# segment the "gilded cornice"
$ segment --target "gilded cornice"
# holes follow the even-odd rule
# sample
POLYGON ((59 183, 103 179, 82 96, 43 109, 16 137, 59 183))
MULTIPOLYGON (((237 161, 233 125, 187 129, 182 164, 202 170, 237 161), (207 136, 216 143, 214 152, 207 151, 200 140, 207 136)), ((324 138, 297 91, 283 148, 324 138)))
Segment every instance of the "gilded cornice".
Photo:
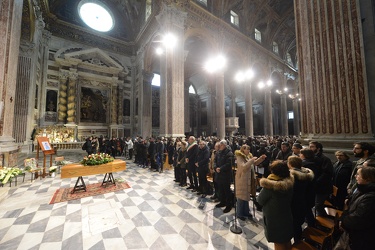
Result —
POLYGON ((104 50, 110 51, 116 53, 116 54, 131 55, 133 52, 134 43, 123 42, 123 41, 100 34, 88 32, 84 29, 80 27, 57 19, 50 16, 46 22, 48 24, 46 27, 53 35, 84 44, 94 47, 98 47, 104 50))

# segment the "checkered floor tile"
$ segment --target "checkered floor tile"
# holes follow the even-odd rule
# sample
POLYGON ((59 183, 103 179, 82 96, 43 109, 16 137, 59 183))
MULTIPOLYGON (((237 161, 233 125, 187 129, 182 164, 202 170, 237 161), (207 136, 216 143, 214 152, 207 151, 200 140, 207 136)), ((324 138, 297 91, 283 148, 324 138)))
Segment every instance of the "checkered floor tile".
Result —
MULTIPOLYGON (((257 212, 254 221, 239 221, 238 225, 242 230, 242 234, 234 234, 230 231, 230 227, 233 223, 234 209, 229 213, 223 214, 222 209, 218 208, 207 198, 201 198, 185 188, 179 187, 173 180, 173 170, 167 170, 160 174, 137 166, 128 160, 125 172, 114 173, 114 178, 122 178, 130 184, 131 188, 112 193, 49 205, 49 201, 56 190, 61 187, 74 186, 76 179, 61 179, 59 174, 54 178, 37 179, 30 183, 30 176, 26 176, 25 181, 16 187, 12 186, 6 199, 0 201, 0 249, 75 249, 224 249, 273 249, 273 245, 267 242, 265 238, 260 214, 257 212)), ((66 160, 77 162, 82 158, 83 153, 59 152, 59 155, 64 155, 66 160)), ((86 184, 102 181, 103 175, 84 177, 86 184)))

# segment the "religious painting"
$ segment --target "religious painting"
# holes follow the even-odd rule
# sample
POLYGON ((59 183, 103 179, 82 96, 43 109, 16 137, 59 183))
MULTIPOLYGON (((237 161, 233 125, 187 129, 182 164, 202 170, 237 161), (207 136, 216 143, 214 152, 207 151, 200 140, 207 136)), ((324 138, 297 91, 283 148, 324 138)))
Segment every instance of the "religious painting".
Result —
POLYGON ((109 100, 109 90, 104 90, 91 88, 81 87, 80 110, 80 122, 101 123, 107 123, 108 110, 109 100))
POLYGON ((45 104, 46 102, 45 109, 45 121, 48 122, 57 122, 57 102, 58 92, 57 90, 53 90, 47 89, 46 95, 46 99, 45 104))

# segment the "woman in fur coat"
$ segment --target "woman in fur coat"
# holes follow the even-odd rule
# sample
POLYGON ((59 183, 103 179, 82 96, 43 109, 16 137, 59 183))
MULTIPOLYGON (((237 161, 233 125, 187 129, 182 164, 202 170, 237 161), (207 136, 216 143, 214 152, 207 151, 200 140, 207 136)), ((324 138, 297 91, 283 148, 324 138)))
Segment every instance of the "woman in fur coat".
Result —
POLYGON ((259 157, 253 157, 250 151, 250 146, 245 144, 241 146, 240 150, 236 150, 235 152, 237 168, 235 177, 235 181, 237 204, 237 217, 242 220, 247 220, 245 219, 254 217, 251 215, 249 205, 250 197, 256 197, 256 178, 254 166, 264 161, 267 155, 263 155, 259 157))
POLYGON ((257 199, 258 203, 263 206, 263 214, 265 233, 266 238, 270 242, 274 242, 275 250, 287 250, 291 249, 291 243, 290 241, 293 236, 293 220, 291 208, 291 203, 293 195, 293 190, 294 178, 290 173, 287 164, 278 160, 272 163, 270 167, 271 173, 267 178, 262 178, 260 181, 260 186, 263 187, 257 199))

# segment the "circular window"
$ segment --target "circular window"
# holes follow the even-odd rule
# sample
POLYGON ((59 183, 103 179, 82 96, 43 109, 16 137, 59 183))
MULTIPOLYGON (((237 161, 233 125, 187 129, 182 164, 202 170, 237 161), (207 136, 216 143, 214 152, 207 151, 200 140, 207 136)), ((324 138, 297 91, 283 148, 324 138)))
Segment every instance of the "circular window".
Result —
POLYGON ((102 4, 103 3, 92 1, 81 1, 78 7, 78 11, 81 18, 89 27, 95 30, 102 32, 106 32, 111 30, 114 26, 114 19, 112 14, 107 7, 102 4))

